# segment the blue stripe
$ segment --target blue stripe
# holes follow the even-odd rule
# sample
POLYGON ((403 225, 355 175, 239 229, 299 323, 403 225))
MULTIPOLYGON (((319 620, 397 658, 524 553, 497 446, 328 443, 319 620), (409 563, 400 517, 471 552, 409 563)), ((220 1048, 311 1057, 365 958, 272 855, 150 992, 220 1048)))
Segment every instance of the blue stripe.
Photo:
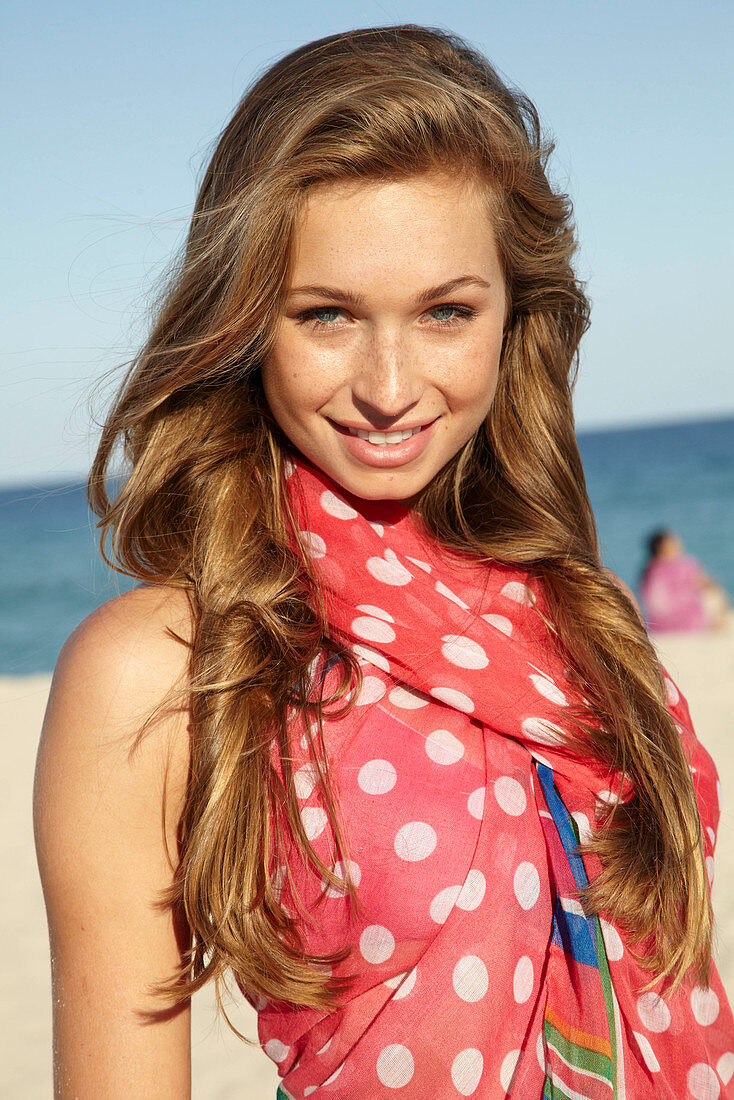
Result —
POLYGON ((598 969, 598 963, 596 951, 587 919, 581 915, 564 910, 558 898, 555 905, 554 918, 554 931, 553 940, 577 961, 598 969))
POLYGON ((572 819, 558 793, 553 782, 553 772, 547 767, 536 760, 536 767, 547 803, 562 842, 569 863, 576 886, 580 890, 588 886, 588 880, 583 862, 577 850, 578 842, 572 823, 572 819))
MULTIPOLYGON (((555 787, 552 770, 536 760, 536 768, 548 807, 559 834, 577 889, 581 890, 589 884, 583 862, 578 852, 578 842, 571 817, 555 787)), ((566 911, 557 898, 554 910, 554 941, 576 960, 598 969, 595 928, 586 916, 566 911)))

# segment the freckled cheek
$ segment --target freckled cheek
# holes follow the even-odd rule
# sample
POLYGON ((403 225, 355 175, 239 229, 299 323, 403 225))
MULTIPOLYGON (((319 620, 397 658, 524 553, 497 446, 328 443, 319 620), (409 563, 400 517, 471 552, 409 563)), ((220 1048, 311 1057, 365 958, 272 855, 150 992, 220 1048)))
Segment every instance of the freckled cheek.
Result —
POLYGON ((274 352, 263 367, 262 376, 266 394, 272 403, 277 402, 289 407, 304 410, 317 408, 332 394, 337 374, 333 364, 304 352, 301 348, 281 348, 274 352))
POLYGON ((443 382, 457 404, 468 408, 490 403, 496 390, 499 370, 498 356, 487 354, 486 347, 469 353, 446 365, 443 371, 443 382))

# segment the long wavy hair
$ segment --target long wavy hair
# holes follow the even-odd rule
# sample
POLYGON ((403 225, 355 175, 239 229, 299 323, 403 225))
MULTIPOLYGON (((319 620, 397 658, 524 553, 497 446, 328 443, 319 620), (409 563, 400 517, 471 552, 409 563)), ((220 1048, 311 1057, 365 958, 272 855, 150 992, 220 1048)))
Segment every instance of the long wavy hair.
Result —
POLYGON ((571 265, 576 245, 570 200, 550 185, 545 169, 552 149, 532 102, 501 79, 485 57, 459 37, 435 28, 409 24, 352 30, 311 42, 280 59, 250 86, 221 135, 201 184, 185 244, 159 300, 148 340, 131 364, 104 426, 88 484, 111 564, 145 583, 186 589, 192 610, 189 681, 191 764, 175 877, 162 902, 182 909, 193 935, 181 969, 157 991, 178 1002, 214 977, 216 992, 230 969, 246 994, 331 1011, 350 978, 331 978, 323 965, 347 957, 346 947, 326 957, 307 954, 297 919, 280 903, 279 856, 289 835, 313 871, 357 901, 356 889, 319 858, 303 829, 289 757, 288 726, 301 714, 334 839, 334 855, 349 865, 323 737, 322 715, 345 716, 361 686, 361 668, 353 653, 331 635, 307 556, 288 545, 295 526, 284 485, 290 445, 267 407, 260 376, 282 313, 299 213, 311 187, 331 182, 403 178, 439 168, 477 180, 482 188, 504 271, 510 305, 494 402, 482 427, 424 489, 414 507, 433 536, 451 548, 529 569, 545 586, 549 624, 599 722, 569 736, 635 782, 635 798, 615 806, 587 846, 599 855, 603 869, 583 900, 629 931, 643 967, 675 988, 691 965, 705 983, 710 959, 711 915, 695 795, 679 734, 665 703, 664 684, 654 650, 631 602, 601 565, 596 532, 575 435, 571 397, 590 306, 571 265), (325 656, 337 662, 340 683, 331 696, 314 698, 313 670, 325 656), (107 490, 118 455, 124 474, 112 498, 107 490), (283 781, 273 765, 273 750, 281 756, 283 781))

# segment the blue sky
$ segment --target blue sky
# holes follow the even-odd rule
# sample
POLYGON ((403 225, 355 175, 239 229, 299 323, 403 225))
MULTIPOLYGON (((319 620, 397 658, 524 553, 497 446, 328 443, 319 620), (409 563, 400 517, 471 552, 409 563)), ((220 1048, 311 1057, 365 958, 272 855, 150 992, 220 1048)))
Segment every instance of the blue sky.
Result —
POLYGON ((70 477, 86 468, 110 382, 98 385, 141 341, 155 281, 183 236, 206 155, 246 86, 272 62, 304 42, 351 27, 416 22, 455 31, 484 52, 501 72, 530 95, 557 143, 552 172, 574 198, 581 245, 579 268, 593 302, 592 326, 584 341, 576 410, 579 429, 734 414, 734 386, 728 325, 732 312, 731 197, 734 191, 731 131, 733 5, 715 0, 622 1, 530 0, 440 3, 390 0, 299 5, 273 0, 267 5, 161 1, 113 5, 41 3, 7 10, 3 20, 3 102, 12 105, 2 124, 6 167, 0 282, 6 317, 0 345, 0 484, 70 477))

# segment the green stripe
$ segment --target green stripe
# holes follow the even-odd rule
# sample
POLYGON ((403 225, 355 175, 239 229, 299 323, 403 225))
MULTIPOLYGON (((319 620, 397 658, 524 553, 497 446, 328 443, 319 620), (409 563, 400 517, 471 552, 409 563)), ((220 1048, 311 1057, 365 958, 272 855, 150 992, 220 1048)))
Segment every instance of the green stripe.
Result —
POLYGON ((612 1062, 608 1056, 600 1052, 594 1051, 571 1042, 546 1021, 544 1026, 546 1042, 556 1048, 570 1065, 579 1070, 591 1072, 613 1084, 614 1073, 612 1062))
POLYGON ((571 1100, 571 1097, 560 1087, 552 1082, 550 1078, 546 1077, 545 1085, 542 1100, 571 1100))
POLYGON ((282 1085, 279 1085, 277 1091, 276 1096, 276 1100, 295 1100, 285 1089, 282 1085))
POLYGON ((594 924, 596 932, 596 942, 598 966, 604 998, 609 1031, 609 1036, 612 1058, 614 1095, 616 1096, 618 1087, 617 1074, 617 1038, 614 1007, 612 982, 601 925, 598 917, 595 913, 590 919, 594 924))

